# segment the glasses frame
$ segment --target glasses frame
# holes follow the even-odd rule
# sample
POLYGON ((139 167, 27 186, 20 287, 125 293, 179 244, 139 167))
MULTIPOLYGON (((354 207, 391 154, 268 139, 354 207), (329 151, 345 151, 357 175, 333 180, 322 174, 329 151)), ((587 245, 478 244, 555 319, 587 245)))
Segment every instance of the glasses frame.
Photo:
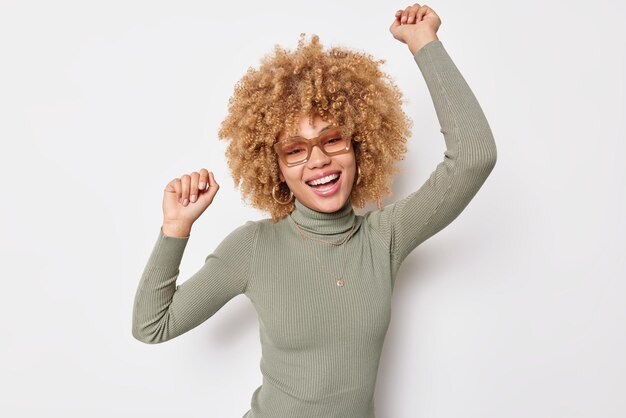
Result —
POLYGON ((291 167, 303 164, 309 161, 314 147, 317 146, 326 156, 330 157, 341 154, 348 153, 352 148, 352 139, 350 138, 347 142, 346 147, 336 152, 327 153, 322 146, 321 142, 321 138, 329 135, 329 131, 336 129, 341 129, 342 136, 346 136, 345 129, 341 126, 336 126, 332 125, 332 128, 328 128, 318 136, 313 138, 305 138, 301 136, 297 136, 278 142, 273 145, 274 150, 280 159, 286 166, 291 167), (304 160, 296 163, 288 163, 281 152, 279 150, 280 145, 286 142, 298 141, 303 140, 307 145, 307 155, 304 160))

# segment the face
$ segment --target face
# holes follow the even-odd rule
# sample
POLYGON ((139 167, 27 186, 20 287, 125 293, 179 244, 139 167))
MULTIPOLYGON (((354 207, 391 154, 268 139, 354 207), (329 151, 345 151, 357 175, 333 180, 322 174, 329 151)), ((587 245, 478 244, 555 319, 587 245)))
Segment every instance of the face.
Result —
MULTIPOLYGON (((355 178, 356 168, 356 161, 353 147, 348 153, 340 154, 329 157, 317 146, 312 149, 310 158, 307 162, 291 167, 286 166, 279 158, 280 177, 281 181, 285 181, 294 195, 302 204, 316 211, 330 213, 341 209, 350 195, 355 178), (332 188, 328 189, 329 184, 317 189, 306 183, 315 179, 337 173, 340 176, 332 188)), ((316 137, 321 133, 323 128, 332 125, 322 119, 319 115, 315 115, 312 126, 310 125, 308 116, 303 116, 299 119, 297 135, 308 139, 316 137)), ((288 136, 283 133, 278 137, 279 141, 285 140, 288 136)))

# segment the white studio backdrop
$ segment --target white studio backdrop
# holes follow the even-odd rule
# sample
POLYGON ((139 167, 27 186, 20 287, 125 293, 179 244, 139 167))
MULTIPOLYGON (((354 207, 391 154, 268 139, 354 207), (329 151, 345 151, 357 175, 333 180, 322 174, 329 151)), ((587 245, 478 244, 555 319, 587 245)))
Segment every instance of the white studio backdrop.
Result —
MULTIPOLYGON (((159 345, 142 344, 131 336, 132 303, 138 282, 161 225, 162 190, 170 179, 204 167, 213 171, 221 187, 215 200, 195 225, 180 268, 179 282, 189 278, 229 232, 246 221, 268 216, 244 204, 230 177, 217 131, 236 81, 277 44, 294 49, 300 32, 319 35, 323 46, 339 45, 365 51, 386 60, 383 69, 393 76, 406 98, 405 111, 415 121, 409 151, 385 205, 407 195, 422 185, 443 157, 445 145, 426 84, 407 47, 388 32, 395 11, 411 4, 384 1, 246 2, 171 1, 2 1, 0 11, 0 167, 3 185, 1 213, 3 289, 0 355, 0 414, 5 417, 147 417, 240 418, 249 407, 253 390, 261 384, 258 321, 250 301, 240 294, 207 321, 181 337, 159 345)), ((623 1, 550 1, 539 3, 451 1, 428 3, 443 20, 438 36, 479 100, 499 146, 497 166, 475 198, 453 223, 417 248, 402 265, 394 293, 393 314, 381 360, 376 396, 377 418, 596 418, 616 418, 626 416, 625 304, 626 120, 626 15, 623 1)))

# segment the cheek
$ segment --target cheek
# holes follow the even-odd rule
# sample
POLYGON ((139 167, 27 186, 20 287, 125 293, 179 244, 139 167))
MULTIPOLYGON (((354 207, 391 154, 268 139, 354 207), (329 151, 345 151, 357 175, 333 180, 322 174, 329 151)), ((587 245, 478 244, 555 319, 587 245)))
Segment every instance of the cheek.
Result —
POLYGON ((356 172, 356 161, 353 155, 352 156, 348 155, 346 159, 344 160, 342 166, 343 164, 344 169, 354 176, 356 172))
POLYGON ((302 180, 302 169, 297 166, 295 167, 283 167, 282 172, 285 179, 288 183, 294 183, 302 180))

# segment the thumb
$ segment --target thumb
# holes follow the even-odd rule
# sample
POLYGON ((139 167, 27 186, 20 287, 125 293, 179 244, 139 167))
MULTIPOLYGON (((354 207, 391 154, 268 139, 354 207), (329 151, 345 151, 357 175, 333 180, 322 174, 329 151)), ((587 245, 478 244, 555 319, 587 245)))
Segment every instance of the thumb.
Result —
POLYGON ((205 192, 201 194, 201 197, 206 200, 209 205, 212 202, 214 197, 219 189, 219 185, 215 180, 214 175, 213 177, 213 172, 209 172, 208 187, 205 192))

